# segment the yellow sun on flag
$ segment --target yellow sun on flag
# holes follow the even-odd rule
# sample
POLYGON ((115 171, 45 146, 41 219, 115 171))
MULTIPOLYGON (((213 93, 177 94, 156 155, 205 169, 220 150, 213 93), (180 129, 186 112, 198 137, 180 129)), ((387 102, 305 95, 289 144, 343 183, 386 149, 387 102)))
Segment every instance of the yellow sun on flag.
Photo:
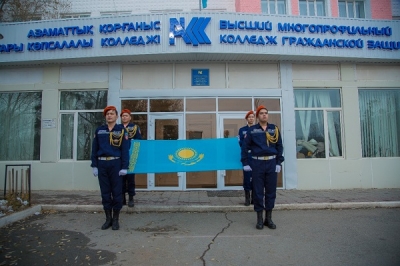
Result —
POLYGON ((193 165, 200 161, 204 158, 204 154, 198 154, 198 153, 195 149, 187 147, 183 148, 181 148, 176 151, 174 155, 171 154, 167 156, 169 160, 174 163, 177 163, 188 166, 193 165))
POLYGON ((189 159, 193 158, 196 154, 196 153, 193 149, 189 148, 184 148, 177 151, 177 156, 181 159, 189 159))

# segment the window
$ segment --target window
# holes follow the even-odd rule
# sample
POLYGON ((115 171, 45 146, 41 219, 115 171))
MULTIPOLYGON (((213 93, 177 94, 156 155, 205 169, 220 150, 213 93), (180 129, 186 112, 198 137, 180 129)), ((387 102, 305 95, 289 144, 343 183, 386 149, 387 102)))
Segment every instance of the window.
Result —
POLYGON ((73 14, 63 14, 62 13, 61 18, 65 19, 74 18, 83 18, 90 17, 90 13, 75 13, 73 14))
POLYGON ((359 89, 359 100, 360 118, 361 130, 362 152, 363 157, 400 157, 400 89, 387 90, 379 89, 359 89))
POLYGON ((40 160, 40 154, 41 121, 42 99, 41 92, 15 92, 13 93, 0 93, 0 113, 2 120, 0 130, 0 135, 2 139, 0 142, 0 160, 5 161, 40 160))
POLYGON ((129 15, 133 13, 130 11, 120 11, 118 12, 102 12, 99 14, 103 17, 114 16, 118 16, 129 15))
POLYGON ((346 0, 339 0, 338 4, 339 6, 339 17, 356 18, 365 18, 364 5, 364 1, 346 0))
POLYGON ((318 158, 341 157, 342 153, 341 104, 340 89, 297 89, 294 91, 295 101, 295 105, 297 158, 318 158))
POLYGON ((286 5, 285 0, 261 0, 261 7, 262 13, 271 14, 286 14, 286 5))
POLYGON ((300 15, 305 16, 325 16, 325 7, 324 0, 299 0, 300 14, 300 15))
POLYGON ((92 142, 95 130, 99 126, 104 123, 103 109, 107 106, 107 91, 62 91, 60 99, 60 159, 85 160, 90 160, 92 142))

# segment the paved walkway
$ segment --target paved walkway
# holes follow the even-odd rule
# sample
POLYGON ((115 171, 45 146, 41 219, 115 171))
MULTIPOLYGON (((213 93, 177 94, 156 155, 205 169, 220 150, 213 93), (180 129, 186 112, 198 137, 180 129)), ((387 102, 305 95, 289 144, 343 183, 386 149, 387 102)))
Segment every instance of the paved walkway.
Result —
MULTIPOLYGON (((244 206, 244 195, 243 191, 202 191, 137 191, 135 198, 135 206, 131 208, 127 206, 123 207, 122 212, 130 213, 141 212, 233 212, 242 211, 253 212, 253 206, 244 206)), ((278 190, 277 195, 275 210, 338 209, 382 208, 400 208, 400 188, 396 189, 360 189, 338 190, 278 190)), ((6 225, 44 211, 72 211, 95 212, 102 212, 103 210, 99 191, 32 191, 31 200, 31 208, 8 215, 0 217, 0 228, 6 225)), ((0 196, 5 192, 0 190, 0 196)))
MULTIPOLYGON (((347 208, 396 207, 400 207, 400 188, 398 189, 360 189, 338 190, 278 190, 275 209, 314 209, 347 208)), ((131 208, 124 206, 122 211, 133 212, 156 211, 253 211, 253 206, 244 206, 244 195, 243 191, 137 191, 135 198, 135 207, 131 208)), ((65 210, 102 211, 100 191, 33 191, 31 201, 32 205, 41 205, 43 209, 65 210)))

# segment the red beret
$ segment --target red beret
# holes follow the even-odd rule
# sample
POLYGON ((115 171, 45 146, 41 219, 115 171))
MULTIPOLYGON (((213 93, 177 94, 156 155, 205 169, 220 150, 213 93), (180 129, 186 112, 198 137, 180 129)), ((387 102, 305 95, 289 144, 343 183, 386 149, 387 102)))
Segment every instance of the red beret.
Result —
POLYGON ((125 113, 126 113, 130 115, 131 113, 132 112, 128 109, 123 109, 121 112, 120 116, 122 117, 122 114, 125 113))
POLYGON ((247 119, 249 115, 254 114, 254 111, 250 110, 252 111, 250 111, 246 114, 245 119, 247 119))
POLYGON ((259 113, 262 109, 264 109, 268 111, 268 109, 264 106, 262 105, 258 107, 256 111, 256 117, 258 117, 259 113))
POLYGON ((115 106, 106 106, 108 107, 104 108, 103 113, 104 116, 106 116, 107 112, 110 110, 115 110, 117 113, 117 110, 115 106))

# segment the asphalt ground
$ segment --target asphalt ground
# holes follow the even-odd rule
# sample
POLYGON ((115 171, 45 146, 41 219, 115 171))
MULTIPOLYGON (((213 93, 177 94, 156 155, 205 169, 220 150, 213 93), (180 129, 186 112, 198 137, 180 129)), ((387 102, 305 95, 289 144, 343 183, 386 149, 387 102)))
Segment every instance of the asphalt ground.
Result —
POLYGON ((171 265, 329 265, 365 265, 396 266, 400 265, 400 208, 369 208, 365 209, 289 210, 278 210, 273 212, 273 219, 277 226, 276 230, 265 228, 261 230, 255 229, 256 217, 255 212, 170 212, 122 213, 120 220, 121 228, 117 231, 99 229, 104 220, 104 213, 90 212, 70 212, 46 211, 0 228, 0 265, 171 265))

